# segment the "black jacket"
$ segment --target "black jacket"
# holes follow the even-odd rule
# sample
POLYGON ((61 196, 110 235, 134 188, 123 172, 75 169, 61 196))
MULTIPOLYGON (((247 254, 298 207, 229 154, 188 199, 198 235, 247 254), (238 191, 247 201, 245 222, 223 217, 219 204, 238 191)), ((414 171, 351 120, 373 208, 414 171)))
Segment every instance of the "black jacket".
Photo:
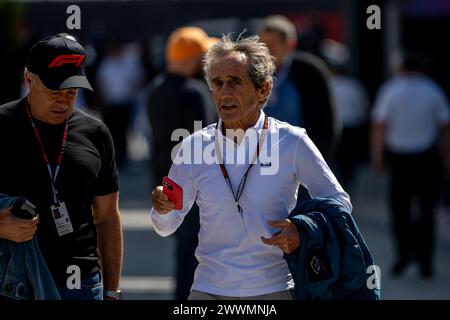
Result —
POLYGON ((289 77, 301 94, 303 110, 303 125, 311 139, 321 152, 327 161, 332 158, 335 147, 339 139, 341 129, 337 121, 334 102, 332 95, 330 84, 331 74, 324 62, 317 57, 311 54, 302 52, 294 55, 288 78, 289 77))

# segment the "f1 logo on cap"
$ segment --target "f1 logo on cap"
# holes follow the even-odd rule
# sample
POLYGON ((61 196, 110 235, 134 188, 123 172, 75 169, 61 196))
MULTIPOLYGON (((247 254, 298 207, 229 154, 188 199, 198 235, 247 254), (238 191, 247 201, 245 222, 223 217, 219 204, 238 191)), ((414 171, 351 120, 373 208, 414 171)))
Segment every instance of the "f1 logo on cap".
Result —
POLYGON ((80 67, 85 58, 85 55, 75 54, 69 54, 67 55, 60 55, 55 58, 49 65, 48 68, 59 67, 65 64, 73 64, 77 67, 80 67))

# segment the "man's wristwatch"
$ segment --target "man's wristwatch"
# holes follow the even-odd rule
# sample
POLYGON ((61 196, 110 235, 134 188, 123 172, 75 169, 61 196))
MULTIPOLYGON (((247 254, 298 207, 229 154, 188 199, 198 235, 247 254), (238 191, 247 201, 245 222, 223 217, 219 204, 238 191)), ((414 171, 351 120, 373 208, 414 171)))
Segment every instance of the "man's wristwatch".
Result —
POLYGON ((104 290, 103 294, 104 298, 108 298, 116 300, 122 300, 122 291, 120 290, 115 290, 117 291, 111 290, 104 290))

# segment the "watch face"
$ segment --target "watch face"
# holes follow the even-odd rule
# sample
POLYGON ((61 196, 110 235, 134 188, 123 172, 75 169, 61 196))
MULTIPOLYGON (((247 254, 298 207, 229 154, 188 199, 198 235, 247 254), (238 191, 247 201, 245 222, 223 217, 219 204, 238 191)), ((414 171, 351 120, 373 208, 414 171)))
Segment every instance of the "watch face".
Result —
POLYGON ((120 290, 116 291, 110 290, 105 290, 104 292, 104 296, 107 297, 112 298, 117 300, 121 300, 122 298, 122 292, 120 290))

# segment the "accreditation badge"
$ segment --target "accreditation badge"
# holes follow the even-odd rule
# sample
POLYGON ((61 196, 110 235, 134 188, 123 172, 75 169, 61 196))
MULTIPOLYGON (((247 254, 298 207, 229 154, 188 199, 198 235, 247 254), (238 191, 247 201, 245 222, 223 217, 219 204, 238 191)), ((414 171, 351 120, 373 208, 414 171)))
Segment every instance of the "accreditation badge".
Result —
POLYGON ((64 202, 58 202, 51 206, 50 208, 59 236, 62 236, 70 233, 73 232, 73 228, 70 219, 66 206, 64 202))

